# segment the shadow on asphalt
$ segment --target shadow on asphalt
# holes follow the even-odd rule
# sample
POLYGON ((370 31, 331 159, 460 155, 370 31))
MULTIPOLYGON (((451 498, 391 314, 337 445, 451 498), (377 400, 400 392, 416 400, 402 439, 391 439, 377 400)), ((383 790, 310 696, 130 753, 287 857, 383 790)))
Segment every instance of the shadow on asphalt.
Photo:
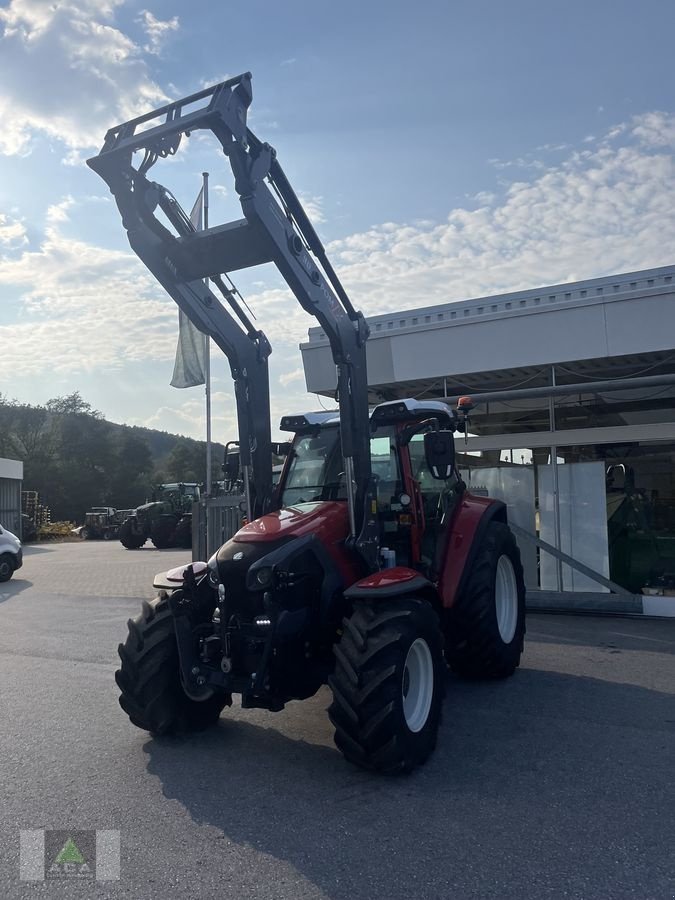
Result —
POLYGON ((24 557, 47 552, 53 552, 56 548, 53 546, 42 544, 38 545, 34 544, 23 544, 23 551, 24 557))
MULTIPOLYGON (((213 826, 236 845, 247 845, 286 862, 335 900, 413 896, 448 897, 449 886, 485 884, 487 897, 507 880, 511 889, 523 878, 523 895, 531 896, 525 885, 555 883, 557 867, 563 872, 569 897, 589 888, 589 871, 608 897, 619 883, 628 895, 649 877, 640 865, 642 841, 656 863, 667 852, 663 818, 673 818, 666 801, 671 781, 668 747, 675 743, 675 703, 674 696, 625 684, 534 670, 522 670, 507 682, 467 683, 450 676, 438 748, 427 764, 411 776, 381 777, 348 765, 334 748, 293 739, 277 731, 271 714, 268 727, 227 719, 227 709, 213 731, 182 739, 154 739, 145 744, 148 771, 159 779, 165 796, 182 804, 196 824, 213 826), (618 848, 629 835, 634 847, 630 871, 617 865, 618 848), (506 873, 517 857, 515 878, 506 873)), ((325 714, 313 702, 317 717, 325 714)))
POLYGON ((0 603, 4 602, 19 594, 23 591, 33 586, 33 582, 25 579, 18 578, 14 576, 7 582, 0 583, 0 603))
POLYGON ((529 615, 527 641, 549 644, 596 647, 616 653, 626 650, 656 652, 675 655, 675 618, 653 619, 638 619, 634 618, 548 615, 543 614, 529 615))

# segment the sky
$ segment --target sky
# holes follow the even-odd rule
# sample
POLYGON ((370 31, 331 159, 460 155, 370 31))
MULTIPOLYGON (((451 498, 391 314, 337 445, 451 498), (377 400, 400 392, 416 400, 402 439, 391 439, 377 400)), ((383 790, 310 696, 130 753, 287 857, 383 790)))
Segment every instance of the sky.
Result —
MULTIPOLYGON (((672 52, 675 6, 671 0, 470 0, 418 0, 414 4, 391 0, 312 0, 182 3, 172 0, 15 0, 0 3, 0 394, 33 405, 77 391, 110 420, 204 438, 204 388, 170 388, 177 333, 177 309, 129 248, 120 218, 106 186, 84 163, 99 150, 107 128, 243 71, 254 73, 249 126, 272 146, 324 242, 355 307, 370 315, 675 263, 675 57, 672 52)), ((299 347, 312 323, 270 266, 233 277, 273 345, 270 367, 273 424, 284 414, 319 408, 319 400, 306 394, 299 347)), ((216 142, 198 137, 185 142, 176 158, 151 171, 189 211, 199 190, 202 170, 211 173, 210 225, 240 217, 230 170, 216 142)), ((213 438, 223 442, 237 437, 232 385, 225 357, 213 348, 213 438)))

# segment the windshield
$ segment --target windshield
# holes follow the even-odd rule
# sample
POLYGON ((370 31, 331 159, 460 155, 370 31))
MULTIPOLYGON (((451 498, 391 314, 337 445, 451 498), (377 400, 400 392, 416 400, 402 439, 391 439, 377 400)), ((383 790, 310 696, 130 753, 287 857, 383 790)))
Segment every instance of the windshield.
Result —
MULTIPOLYGON (((283 507, 292 506, 301 503, 325 500, 346 500, 347 494, 338 427, 324 428, 319 434, 299 437, 293 447, 290 465, 281 500, 283 507)), ((392 497, 401 491, 401 480, 393 429, 387 427, 378 429, 376 435, 370 440, 372 468, 378 491, 378 506, 387 505, 391 502, 392 497)))
POLYGON ((306 435, 298 438, 293 447, 291 461, 282 496, 282 506, 291 506, 301 503, 323 500, 346 499, 346 492, 339 438, 338 428, 327 428, 315 435, 306 435))

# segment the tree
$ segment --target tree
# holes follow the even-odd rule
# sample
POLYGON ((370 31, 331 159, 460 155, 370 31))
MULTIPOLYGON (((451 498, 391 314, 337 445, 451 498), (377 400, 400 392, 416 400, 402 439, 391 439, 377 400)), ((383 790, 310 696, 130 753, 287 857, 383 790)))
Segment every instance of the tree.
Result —
POLYGON ((141 504, 151 492, 153 484, 152 472, 153 468, 153 460, 150 448, 146 440, 136 434, 130 429, 124 428, 115 438, 113 445, 115 456, 115 465, 109 487, 109 504, 121 508, 132 508, 141 504))
POLYGON ((52 413, 64 415, 72 415, 81 414, 100 419, 104 418, 99 411, 93 409, 90 404, 83 399, 78 391, 64 397, 54 398, 47 401, 46 408, 52 413))

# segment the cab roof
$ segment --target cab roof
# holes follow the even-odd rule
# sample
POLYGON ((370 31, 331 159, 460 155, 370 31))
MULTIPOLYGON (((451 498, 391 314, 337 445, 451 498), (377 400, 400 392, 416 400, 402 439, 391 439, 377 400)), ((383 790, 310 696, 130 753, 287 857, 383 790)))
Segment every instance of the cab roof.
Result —
MULTIPOLYGON (((410 398, 377 404, 370 412, 370 420, 379 424, 388 424, 426 418, 441 418, 452 424, 455 420, 454 410, 444 401, 436 400, 419 400, 410 398)), ((324 410, 282 417, 279 430, 298 433, 320 429, 326 427, 334 427, 339 425, 339 409, 324 410)))

